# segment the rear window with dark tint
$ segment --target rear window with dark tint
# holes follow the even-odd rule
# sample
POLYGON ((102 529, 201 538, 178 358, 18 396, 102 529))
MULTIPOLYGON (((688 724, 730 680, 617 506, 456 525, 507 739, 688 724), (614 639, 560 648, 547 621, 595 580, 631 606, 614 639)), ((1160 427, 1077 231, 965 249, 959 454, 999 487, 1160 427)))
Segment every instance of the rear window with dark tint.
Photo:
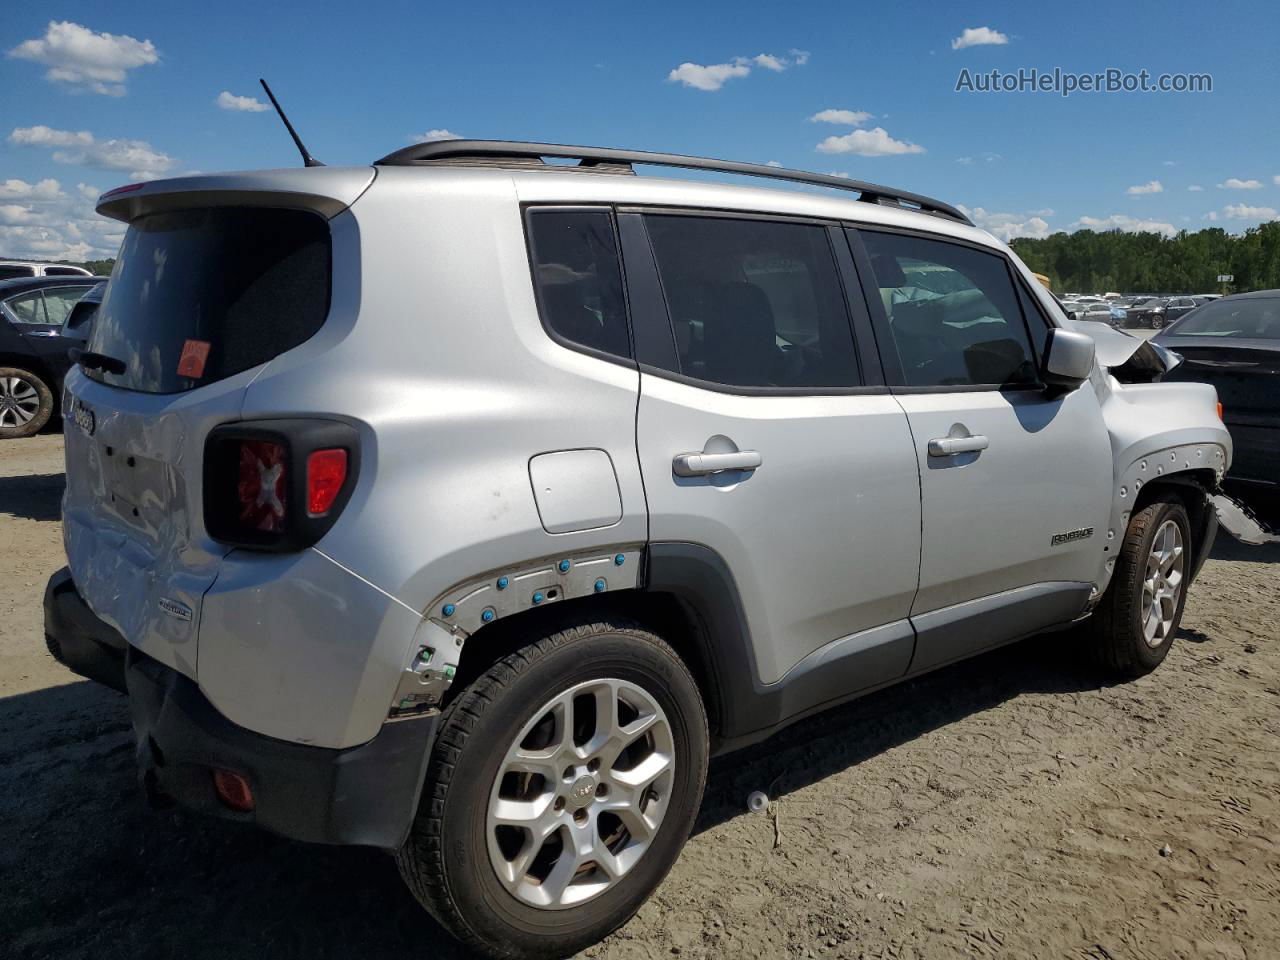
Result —
POLYGON ((576 209, 532 208, 528 214, 528 234, 538 305, 544 325, 556 337, 589 350, 629 359, 631 352, 621 272, 611 212, 607 209, 576 209))
POLYGON ((4 280, 16 278, 31 277, 35 275, 35 269, 29 266, 0 265, 0 280, 4 280))
POLYGON ((322 326, 328 312, 331 266, 330 235, 327 220, 311 212, 262 208, 215 208, 151 214, 131 223, 86 349, 122 361, 127 369, 120 375, 93 368, 86 375, 111 385, 149 393, 178 393, 224 378, 263 363, 311 338, 322 326))

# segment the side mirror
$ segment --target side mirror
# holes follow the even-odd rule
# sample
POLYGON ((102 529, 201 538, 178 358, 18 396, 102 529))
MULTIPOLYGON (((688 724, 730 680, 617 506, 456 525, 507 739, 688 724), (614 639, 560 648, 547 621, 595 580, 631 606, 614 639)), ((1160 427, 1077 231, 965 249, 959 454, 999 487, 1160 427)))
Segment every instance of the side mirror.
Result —
POLYGON ((1061 328, 1052 328, 1047 338, 1041 374, 1043 382, 1052 389, 1063 391, 1073 390, 1087 379, 1094 365, 1096 345, 1094 339, 1086 334, 1061 328))

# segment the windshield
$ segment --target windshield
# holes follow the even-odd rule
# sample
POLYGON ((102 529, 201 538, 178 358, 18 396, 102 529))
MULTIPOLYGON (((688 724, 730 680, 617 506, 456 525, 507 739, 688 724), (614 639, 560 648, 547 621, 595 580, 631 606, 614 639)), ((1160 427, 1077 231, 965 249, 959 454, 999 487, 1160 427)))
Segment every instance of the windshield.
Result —
POLYGON ((1177 335, 1253 339, 1280 339, 1280 297, 1213 301, 1188 314, 1172 331, 1177 335))
POLYGON ((307 340, 319 330, 327 314, 330 283, 330 241, 327 221, 313 213, 296 210, 227 207, 160 213, 143 216, 131 223, 89 337, 88 351, 123 362, 124 373, 114 373, 100 367, 86 368, 86 375, 111 385, 149 393, 172 393, 193 389, 256 366, 307 340))

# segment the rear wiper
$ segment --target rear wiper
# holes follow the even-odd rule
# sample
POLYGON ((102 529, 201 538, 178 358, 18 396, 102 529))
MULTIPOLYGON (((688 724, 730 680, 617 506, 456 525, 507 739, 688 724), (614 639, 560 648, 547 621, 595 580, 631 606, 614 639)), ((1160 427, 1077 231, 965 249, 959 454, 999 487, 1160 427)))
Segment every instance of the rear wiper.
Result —
POLYGON ((127 368, 125 362, 116 358, 104 354, 83 350, 79 348, 71 348, 67 353, 73 363, 77 363, 86 369, 100 369, 108 373, 116 375, 123 375, 127 368))

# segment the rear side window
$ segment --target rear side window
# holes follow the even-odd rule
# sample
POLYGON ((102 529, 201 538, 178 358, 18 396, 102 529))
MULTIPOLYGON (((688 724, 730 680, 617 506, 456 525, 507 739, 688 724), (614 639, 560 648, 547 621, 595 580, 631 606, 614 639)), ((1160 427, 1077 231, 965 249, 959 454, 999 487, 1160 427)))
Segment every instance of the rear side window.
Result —
POLYGON ((328 311, 331 265, 330 237, 327 221, 311 212, 262 208, 211 208, 146 215, 131 223, 88 341, 88 350, 124 362, 122 375, 92 368, 87 375, 111 385, 149 393, 177 393, 213 382, 263 363, 311 338, 322 326, 328 311))
POLYGON ((608 209, 575 209, 531 208, 528 213, 528 235, 536 294, 543 325, 558 339, 589 350, 622 358, 632 357, 613 216, 608 209))
POLYGON ((29 266, 15 265, 0 265, 0 280, 35 276, 35 269, 29 266))
POLYGON ((754 388, 823 388, 859 386, 860 382, 850 323, 827 231, 822 226, 775 221, 651 214, 646 221, 675 337, 679 374, 721 385, 754 388))
POLYGON ((937 387, 981 385, 995 387, 1034 384, 1039 380, 1033 352, 1015 286, 1002 257, 945 241, 895 234, 860 231, 874 270, 876 282, 903 373, 903 386, 937 387))
POLYGON ((17 321, 21 323, 42 324, 46 323, 43 297, 41 291, 36 291, 9 300, 6 305, 17 321))

